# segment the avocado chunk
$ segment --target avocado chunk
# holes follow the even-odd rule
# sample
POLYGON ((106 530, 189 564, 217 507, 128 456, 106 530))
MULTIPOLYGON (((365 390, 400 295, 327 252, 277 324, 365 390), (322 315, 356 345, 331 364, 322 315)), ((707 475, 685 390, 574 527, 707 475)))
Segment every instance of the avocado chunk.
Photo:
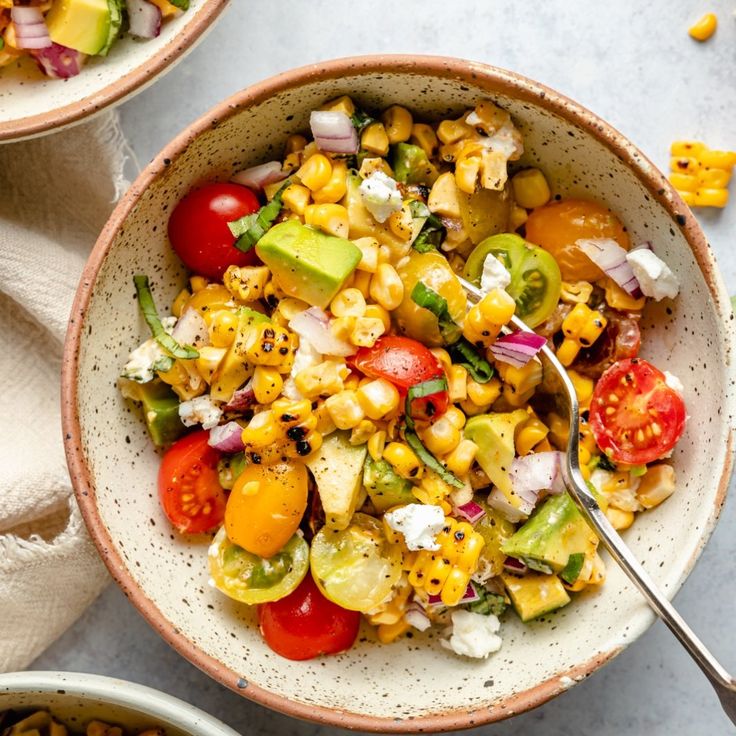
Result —
POLYGON ((105 45, 98 51, 98 55, 106 56, 114 43, 118 38, 122 25, 123 13, 122 0, 108 0, 108 4, 110 15, 110 23, 108 31, 108 36, 105 45))
POLYGON ((495 577, 502 574, 504 562, 507 556, 502 550, 502 546, 514 535, 516 528, 514 524, 509 521, 499 512, 489 506, 480 496, 475 496, 474 501, 483 507, 486 513, 474 526, 475 531, 483 537, 484 545, 481 551, 479 569, 489 573, 490 577, 495 577))
POLYGON ((522 577, 506 574, 501 576, 504 584, 515 610, 524 623, 564 606, 570 602, 570 598, 561 581, 556 575, 549 575, 534 573, 528 573, 522 577))
POLYGON ((349 524, 358 504, 362 489, 363 466, 367 452, 365 445, 352 446, 349 441, 349 432, 335 432, 325 437, 321 448, 309 458, 306 463, 314 477, 325 514, 326 526, 340 530, 345 529, 349 524))
POLYGON ((586 554, 592 554, 596 549, 598 540, 568 494, 565 492, 548 498, 516 532, 513 536, 502 545, 502 551, 507 555, 520 559, 533 569, 544 572, 565 573, 565 579, 573 583, 580 572, 586 554))
POLYGON ((421 184, 430 185, 438 178, 438 173, 435 167, 428 159, 426 152, 419 146, 402 142, 397 144, 393 149, 392 166, 396 180, 400 182, 415 185, 421 184))
POLYGON ((365 460, 363 475, 363 484, 372 503, 377 512, 382 513, 395 506, 415 503, 416 499, 411 491, 412 485, 409 481, 399 476, 388 462, 382 459, 375 461, 368 455, 365 460))
POLYGON ((111 31, 111 14, 108 0, 56 0, 45 19, 51 40, 56 43, 63 45, 83 53, 92 55, 97 54, 107 46, 111 31))
POLYGON ((268 266, 277 282, 286 293, 323 309, 327 307, 332 299, 340 290, 347 279, 351 275, 362 258, 362 251, 347 239, 329 235, 294 220, 287 220, 271 228, 257 243, 256 252, 263 262, 268 266))
POLYGON ((127 395, 142 404, 143 413, 147 428, 154 444, 158 446, 166 446, 172 443, 182 435, 186 430, 180 419, 178 410, 179 404, 179 399, 170 387, 162 381, 154 380, 146 383, 134 384, 127 395))
POLYGON ((520 502, 513 490, 509 472, 515 456, 515 430, 517 425, 528 418, 528 413, 522 408, 509 413, 492 413, 475 416, 469 419, 464 430, 465 437, 478 445, 477 461, 492 482, 515 508, 520 508, 520 502))

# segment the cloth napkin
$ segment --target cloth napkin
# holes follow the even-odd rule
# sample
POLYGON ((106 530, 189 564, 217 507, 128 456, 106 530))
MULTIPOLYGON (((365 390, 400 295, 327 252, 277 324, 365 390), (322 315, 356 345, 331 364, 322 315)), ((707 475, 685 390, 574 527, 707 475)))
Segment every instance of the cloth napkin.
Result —
POLYGON ((63 342, 73 297, 84 263, 117 198, 128 185, 124 178, 125 143, 113 112, 92 121, 44 138, 0 146, 0 602, 0 672, 22 669, 63 633, 97 596, 110 580, 86 531, 74 499, 63 452, 60 416, 60 371, 63 342))

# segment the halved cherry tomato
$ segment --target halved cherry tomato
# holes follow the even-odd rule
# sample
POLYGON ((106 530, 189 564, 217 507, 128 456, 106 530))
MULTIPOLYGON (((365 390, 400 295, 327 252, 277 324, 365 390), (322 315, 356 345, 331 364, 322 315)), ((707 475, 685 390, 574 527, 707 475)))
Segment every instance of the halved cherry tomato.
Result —
POLYGON ((311 576, 307 575, 296 590, 285 598, 259 606, 260 630, 270 648, 285 658, 293 660, 306 660, 325 654, 333 654, 349 649, 356 640, 360 623, 360 614, 340 607, 323 596, 311 576))
POLYGON ((672 449, 683 433, 686 416, 684 401, 679 393, 666 384, 666 376, 643 358, 619 361, 602 375, 595 388, 590 406, 589 423, 599 448, 615 461, 633 465, 645 464, 660 458, 672 449))
POLYGON ((168 234, 173 248, 189 270, 213 280, 220 280, 229 265, 247 265, 256 262, 255 251, 243 252, 234 247, 235 238, 228 227, 228 223, 255 212, 261 207, 255 194, 248 188, 237 184, 216 182, 208 184, 189 193, 176 205, 169 219, 168 234))
POLYGON ((220 525, 224 516, 226 501, 224 490, 219 482, 217 467, 220 453, 208 445, 209 431, 197 431, 178 440, 164 454, 159 470, 158 479, 159 496, 164 512, 180 533, 201 533, 209 531, 220 525))
MULTIPOLYGON (((367 376, 374 378, 384 378, 395 385, 403 398, 411 387, 426 381, 446 376, 442 365, 426 346, 415 340, 401 336, 386 336, 378 339, 372 348, 360 348, 352 360, 352 365, 367 376)), ((445 413, 449 405, 449 393, 445 390, 412 400, 411 414, 414 419, 431 419, 445 413)))

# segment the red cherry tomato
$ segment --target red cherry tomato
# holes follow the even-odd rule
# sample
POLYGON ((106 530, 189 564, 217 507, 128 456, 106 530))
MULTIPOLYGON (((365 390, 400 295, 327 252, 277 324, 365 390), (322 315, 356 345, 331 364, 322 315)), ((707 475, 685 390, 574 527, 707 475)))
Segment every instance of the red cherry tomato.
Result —
POLYGON ((220 453, 208 445, 209 432, 197 431, 178 440, 164 454, 158 476, 159 497, 165 514, 180 533, 204 533, 217 527, 223 522, 226 504, 225 493, 219 482, 217 467, 220 453))
POLYGON ((229 222, 258 211, 260 205, 256 195, 246 187, 231 183, 211 183, 190 192, 176 205, 169 219, 168 228, 169 239, 178 256, 191 271, 213 280, 220 280, 229 265, 246 265, 256 262, 255 250, 244 253, 234 247, 235 239, 228 227, 229 222))
MULTIPOLYGON (((443 378, 445 374, 441 363, 424 344, 410 338, 399 336, 386 336, 380 338, 371 348, 361 348, 353 358, 352 365, 368 377, 383 378, 393 383, 404 397, 409 388, 423 382, 436 378, 443 378)), ((444 413, 449 405, 449 393, 445 390, 412 400, 411 414, 414 419, 430 419, 444 413)))
POLYGON ((602 375, 595 388, 590 406, 589 423, 599 448, 615 461, 633 465, 645 464, 660 458, 672 449, 683 433, 686 416, 684 401, 679 393, 666 384, 666 378, 662 372, 645 360, 636 358, 617 362, 602 375))
POLYGON ((282 599, 259 606, 260 630, 270 648, 285 658, 293 660, 306 660, 325 654, 333 654, 349 649, 357 637, 360 621, 360 613, 347 610, 328 600, 319 590, 312 577, 309 573, 295 591, 282 599))

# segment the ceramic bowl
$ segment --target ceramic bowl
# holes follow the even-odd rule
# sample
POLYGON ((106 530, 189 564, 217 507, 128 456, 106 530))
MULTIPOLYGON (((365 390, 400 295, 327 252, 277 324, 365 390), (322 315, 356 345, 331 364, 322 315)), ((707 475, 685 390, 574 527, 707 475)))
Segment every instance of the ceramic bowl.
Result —
POLYGON ((119 396, 114 383, 129 351, 148 334, 135 305, 132 277, 137 271, 150 274, 159 304, 167 304, 184 284, 185 274, 167 242, 166 223, 173 206, 193 186, 275 156, 290 133, 307 129, 309 112, 329 98, 348 93, 369 110, 400 102, 426 118, 456 115, 480 98, 491 98, 509 111, 525 136, 525 162, 541 165, 557 194, 593 198, 610 206, 625 222, 635 243, 650 239, 684 284, 676 302, 650 306, 643 319, 644 355, 682 378, 691 419, 672 459, 678 474, 678 492, 662 506, 641 516, 625 538, 669 596, 675 593, 692 567, 716 521, 729 481, 733 421, 731 310, 713 256, 695 220, 660 172, 628 141, 593 114, 548 88, 512 73, 471 62, 430 57, 382 56, 340 60, 296 70, 262 82, 231 97, 176 137, 137 179, 107 224, 86 267, 71 318, 63 376, 65 437, 69 466, 87 524, 114 578, 155 629, 177 650, 221 683, 267 706, 295 716, 352 728, 383 731, 439 731, 499 720, 542 703, 600 667, 638 637, 652 622, 652 613, 610 560, 606 584, 544 620, 523 626, 512 614, 504 618, 502 650, 484 662, 452 657, 426 634, 379 646, 368 635, 344 655, 303 662, 285 661, 266 647, 253 623, 254 611, 234 603, 207 585, 206 544, 194 545, 174 534, 158 507, 155 484, 158 461, 139 416, 119 396))
POLYGON ((135 40, 127 34, 116 43, 108 56, 88 60, 80 74, 67 80, 51 79, 41 74, 32 60, 25 58, 0 70, 0 142, 32 137, 53 131, 80 121, 112 105, 118 104, 150 84, 161 74, 170 69, 192 49, 227 6, 229 0, 192 0, 188 11, 164 23, 157 38, 144 41, 135 40))
POLYGON ((140 730, 161 725, 169 736, 239 736, 236 732, 219 721, 189 704, 153 689, 118 679, 80 673, 48 672, 29 672, 0 674, 0 712, 10 709, 24 711, 47 710, 72 731, 82 733, 88 722, 98 720, 122 727, 127 730, 140 730))

